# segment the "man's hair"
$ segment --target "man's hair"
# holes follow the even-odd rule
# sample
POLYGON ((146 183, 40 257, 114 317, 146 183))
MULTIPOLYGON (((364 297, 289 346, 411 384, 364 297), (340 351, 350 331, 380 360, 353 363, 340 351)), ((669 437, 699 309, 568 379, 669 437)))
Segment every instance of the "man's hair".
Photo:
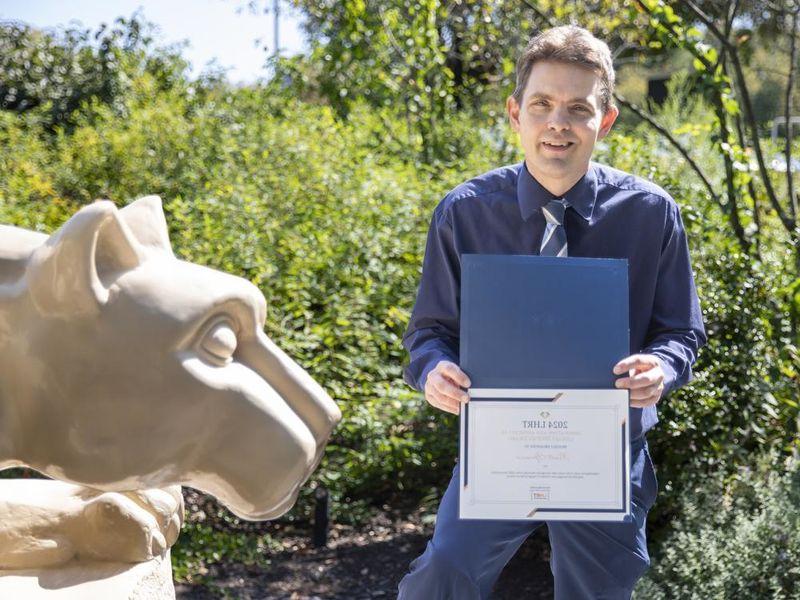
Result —
POLYGON ((606 43, 596 38, 586 29, 572 25, 553 28, 543 31, 532 38, 517 62, 517 81, 513 96, 519 105, 522 101, 522 97, 532 68, 536 62, 547 60, 578 65, 594 70, 601 78, 600 102, 603 113, 607 112, 612 104, 612 96, 615 80, 615 74, 610 50, 606 43))

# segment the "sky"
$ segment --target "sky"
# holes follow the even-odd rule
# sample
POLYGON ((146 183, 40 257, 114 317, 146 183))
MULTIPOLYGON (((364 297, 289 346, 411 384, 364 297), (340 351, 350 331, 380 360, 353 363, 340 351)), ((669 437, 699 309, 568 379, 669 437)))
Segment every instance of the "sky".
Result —
MULTIPOLYGON (((217 65, 231 68, 227 73, 229 80, 235 83, 249 83, 266 74, 263 64, 266 58, 274 52, 273 15, 253 12, 247 8, 247 0, 0 0, 0 20, 21 21, 39 28, 55 27, 77 22, 93 30, 103 22, 110 24, 119 16, 129 17, 139 8, 145 19, 156 24, 159 30, 158 42, 164 45, 188 39, 190 46, 182 53, 192 64, 192 75, 197 76, 209 62, 216 58, 217 65)), ((294 55, 306 49, 300 29, 300 16, 291 12, 285 1, 281 3, 279 40, 282 55, 294 55)), ((272 7, 273 0, 261 0, 259 5, 272 7)))

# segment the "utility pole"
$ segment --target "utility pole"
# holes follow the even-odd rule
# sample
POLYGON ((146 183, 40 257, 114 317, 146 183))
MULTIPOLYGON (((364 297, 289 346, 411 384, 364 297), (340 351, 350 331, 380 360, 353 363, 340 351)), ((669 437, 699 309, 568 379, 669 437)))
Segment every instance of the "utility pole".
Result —
POLYGON ((273 0, 274 28, 274 55, 276 58, 280 55, 279 32, 280 3, 280 0, 273 0))

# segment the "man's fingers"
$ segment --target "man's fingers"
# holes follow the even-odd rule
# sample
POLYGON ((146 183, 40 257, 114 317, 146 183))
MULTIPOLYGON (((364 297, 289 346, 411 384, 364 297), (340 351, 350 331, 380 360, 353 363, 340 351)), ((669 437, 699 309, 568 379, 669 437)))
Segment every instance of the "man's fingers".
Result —
POLYGON ((630 392, 629 399, 633 401, 634 400, 645 400, 652 397, 656 397, 660 396, 660 385, 657 384, 637 389, 632 389, 630 392))
POLYGON ((645 408, 651 406, 656 405, 660 399, 660 393, 641 399, 630 399, 630 406, 636 408, 645 408))
POLYGON ((656 370, 652 369, 632 376, 619 378, 615 382, 616 388, 635 389, 656 385, 663 379, 663 374, 656 370))
POLYGON ((654 357, 647 355, 636 354, 623 359, 616 364, 613 369, 614 374, 621 375, 633 369, 650 369, 658 364, 654 357))
POLYGON ((437 366, 437 370, 439 370, 445 375, 458 385, 464 388, 470 387, 471 383, 468 377, 458 366, 451 362, 447 361, 442 361, 437 366))
POLYGON ((443 395, 438 392, 431 386, 426 392, 426 400, 434 407, 454 414, 458 414, 460 405, 460 402, 447 396, 443 395))
POLYGON ((615 388, 629 389, 629 398, 630 406, 637 408, 643 408, 655 405, 659 401, 664 390, 664 382, 665 376, 660 361, 655 355, 647 354, 635 354, 621 360, 613 367, 613 372, 618 375, 628 375, 615 380, 615 388))
POLYGON ((664 388, 663 382, 659 382, 658 384, 646 388, 642 388, 635 390, 631 390, 629 394, 630 406, 637 408, 644 408, 655 405, 657 404, 663 394, 664 388))
POLYGON ((659 360, 656 356, 647 354, 636 354, 628 357, 618 362, 613 369, 614 374, 628 374, 628 376, 618 378, 615 382, 615 388, 629 389, 629 396, 630 406, 637 408, 643 408, 654 405, 658 402, 663 393, 665 376, 659 360))
POLYGON ((451 383, 443 377, 435 377, 432 382, 432 387, 440 394, 457 402, 467 402, 469 398, 467 393, 457 386, 451 383))
POLYGON ((447 361, 440 361, 428 375, 425 385, 425 398, 432 406, 453 414, 459 414, 461 403, 469 401, 469 396, 463 388, 470 387, 470 380, 462 370, 454 363, 447 361))
POLYGON ((630 406, 634 408, 646 408, 649 406, 656 404, 655 400, 646 401, 644 400, 630 400, 630 406))
POLYGON ((447 395, 441 393, 434 389, 432 389, 430 393, 426 395, 428 402, 435 407, 455 414, 459 414, 461 402, 447 395))
POLYGON ((460 411, 460 403, 450 400, 445 399, 441 401, 438 405, 433 405, 438 408, 454 415, 458 415, 460 411))

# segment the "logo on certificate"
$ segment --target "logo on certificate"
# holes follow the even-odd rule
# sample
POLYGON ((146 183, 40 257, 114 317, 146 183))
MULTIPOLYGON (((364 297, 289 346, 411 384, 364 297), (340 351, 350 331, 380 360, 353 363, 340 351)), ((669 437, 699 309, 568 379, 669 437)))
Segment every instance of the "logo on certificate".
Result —
POLYGON ((530 490, 531 496, 531 500, 550 500, 550 487, 531 487, 530 490))

